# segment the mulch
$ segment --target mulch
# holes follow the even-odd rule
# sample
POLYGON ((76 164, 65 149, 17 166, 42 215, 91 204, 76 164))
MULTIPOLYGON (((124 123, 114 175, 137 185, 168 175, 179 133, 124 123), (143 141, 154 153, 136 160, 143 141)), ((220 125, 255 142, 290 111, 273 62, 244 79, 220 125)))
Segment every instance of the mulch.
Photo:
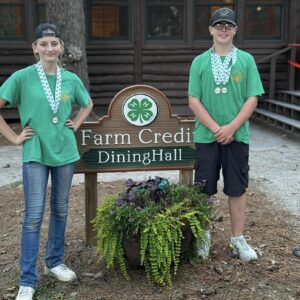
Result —
MULTIPOLYGON (((250 263, 244 263, 232 256, 228 244, 230 237, 230 221, 227 205, 227 199, 220 193, 217 198, 216 213, 216 222, 212 231, 212 248, 211 255, 208 261, 197 264, 182 264, 173 280, 173 288, 153 286, 149 285, 143 269, 135 270, 129 270, 131 281, 125 281, 117 267, 107 271, 103 263, 99 261, 95 247, 85 247, 85 214, 84 185, 72 187, 69 217, 66 235, 66 250, 65 261, 78 273, 79 281, 75 284, 69 285, 50 280, 42 274, 36 294, 36 299, 58 299, 63 300, 88 299, 127 299, 220 299, 224 300, 249 299, 300 299, 300 258, 293 255, 293 248, 299 241, 299 237, 296 219, 286 209, 272 205, 265 193, 259 190, 259 183, 252 181, 248 193, 248 205, 246 214, 247 218, 245 232, 251 238, 250 242, 256 249, 260 256, 258 260, 250 263), (97 279, 86 276, 87 274, 100 274, 97 279)), ((18 277, 19 241, 22 218, 22 186, 19 182, 15 184, 0 188, 0 209, 1 213, 0 224, 0 236, 1 240, 0 253, 0 294, 3 299, 13 299, 17 291, 18 277)), ((99 203, 106 194, 117 193, 123 188, 123 181, 106 183, 98 183, 99 203)), ((42 271, 43 259, 43 247, 47 235, 48 207, 47 209, 41 235, 41 254, 39 258, 39 270, 42 271)))

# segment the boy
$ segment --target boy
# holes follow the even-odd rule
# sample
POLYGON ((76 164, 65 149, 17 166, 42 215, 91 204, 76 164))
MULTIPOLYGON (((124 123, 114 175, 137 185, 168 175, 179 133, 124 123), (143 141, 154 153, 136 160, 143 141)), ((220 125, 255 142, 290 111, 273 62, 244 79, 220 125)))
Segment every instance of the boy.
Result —
MULTIPOLYGON (((257 105, 257 97, 264 93, 262 85, 254 59, 251 55, 233 46, 233 38, 237 31, 234 11, 228 8, 220 8, 212 14, 209 30, 213 40, 213 47, 195 58, 192 63, 190 70, 189 87, 189 106, 196 118, 194 134, 194 141, 196 145, 195 181, 206 180, 205 193, 212 195, 217 194, 217 184, 221 167, 224 180, 224 192, 228 197, 228 202, 231 221, 232 236, 230 245, 242 261, 249 261, 257 259, 257 255, 253 248, 247 243, 243 235, 246 201, 246 189, 248 185, 248 173, 249 169, 248 162, 250 136, 249 131, 249 119, 257 105)), ((206 231, 206 242, 199 250, 199 254, 204 258, 208 257, 210 242, 210 234, 206 231)))

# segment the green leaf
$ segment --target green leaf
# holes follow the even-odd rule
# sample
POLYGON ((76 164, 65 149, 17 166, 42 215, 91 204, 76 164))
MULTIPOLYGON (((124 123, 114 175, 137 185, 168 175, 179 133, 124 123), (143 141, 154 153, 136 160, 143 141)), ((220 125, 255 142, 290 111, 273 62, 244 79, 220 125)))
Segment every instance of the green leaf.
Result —
POLYGON ((138 110, 140 106, 138 99, 133 99, 129 102, 128 107, 129 109, 134 110, 138 110))
POLYGON ((142 98, 141 105, 141 106, 143 110, 147 110, 151 108, 152 107, 152 103, 146 98, 144 98, 143 100, 142 98))
POLYGON ((128 117, 131 121, 137 121, 138 117, 139 119, 139 115, 138 111, 132 110, 133 111, 129 111, 127 115, 128 117))
POLYGON ((147 121, 153 116, 153 112, 149 110, 144 110, 146 111, 142 111, 141 116, 141 118, 147 121))

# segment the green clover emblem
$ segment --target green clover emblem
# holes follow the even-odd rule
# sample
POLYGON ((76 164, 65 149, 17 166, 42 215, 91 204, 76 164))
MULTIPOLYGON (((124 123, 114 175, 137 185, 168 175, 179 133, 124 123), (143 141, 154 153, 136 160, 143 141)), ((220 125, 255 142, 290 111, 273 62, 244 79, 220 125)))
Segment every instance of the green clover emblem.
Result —
POLYGON ((153 112, 151 111, 152 105, 152 103, 146 98, 142 99, 140 103, 138 99, 135 98, 130 101, 128 105, 129 111, 127 114, 128 118, 133 122, 138 120, 139 118, 140 123, 144 123, 144 121, 149 121, 152 116, 153 116, 153 112))

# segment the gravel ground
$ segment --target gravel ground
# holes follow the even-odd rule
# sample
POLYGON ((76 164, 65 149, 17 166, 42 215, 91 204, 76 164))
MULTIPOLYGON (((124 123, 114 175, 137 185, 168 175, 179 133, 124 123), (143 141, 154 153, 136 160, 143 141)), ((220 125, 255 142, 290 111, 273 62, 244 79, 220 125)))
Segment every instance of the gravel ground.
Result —
MULTIPOLYGON (((252 134, 250 148, 250 177, 255 183, 259 185, 259 189, 266 192, 270 195, 269 199, 274 203, 289 209, 292 214, 295 215, 295 220, 300 222, 300 141, 299 137, 291 137, 278 130, 270 128, 263 124, 257 123, 252 123, 252 134)), ((2 186, 22 180, 21 175, 21 147, 15 146, 0 146, 0 153, 1 160, 0 165, 0 186, 2 186)), ((110 173, 98 174, 98 182, 107 182, 115 180, 131 178, 135 180, 141 180, 157 174, 157 172, 134 172, 130 173, 110 173)), ((166 171, 160 173, 161 176, 166 177, 172 182, 177 182, 179 177, 179 171, 166 171)), ((84 178, 82 174, 75 174, 73 184, 76 185, 83 182, 84 178)))
POLYGON ((295 136, 292 138, 273 129, 274 130, 267 129, 260 125, 255 124, 252 128, 252 140, 250 158, 250 177, 260 186, 260 190, 264 191, 271 196, 269 196, 269 200, 276 204, 289 209, 290 212, 296 216, 296 220, 300 223, 300 138, 295 136))

